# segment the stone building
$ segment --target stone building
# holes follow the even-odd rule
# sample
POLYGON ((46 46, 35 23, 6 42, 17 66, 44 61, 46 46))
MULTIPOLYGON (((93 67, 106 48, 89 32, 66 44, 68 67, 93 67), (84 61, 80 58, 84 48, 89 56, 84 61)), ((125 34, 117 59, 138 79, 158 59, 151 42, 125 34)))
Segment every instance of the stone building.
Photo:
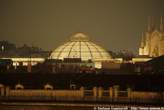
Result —
POLYGON ((152 18, 149 18, 148 23, 147 31, 146 32, 142 34, 142 38, 139 49, 139 55, 144 56, 153 57, 157 57, 163 55, 164 55, 164 29, 163 22, 163 18, 161 15, 161 18, 159 28, 157 28, 157 25, 156 27, 152 18))

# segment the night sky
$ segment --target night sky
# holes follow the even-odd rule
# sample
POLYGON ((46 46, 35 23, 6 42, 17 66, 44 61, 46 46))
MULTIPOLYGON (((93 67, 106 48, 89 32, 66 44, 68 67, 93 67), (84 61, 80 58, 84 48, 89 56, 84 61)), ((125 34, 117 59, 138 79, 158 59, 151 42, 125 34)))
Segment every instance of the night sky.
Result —
POLYGON ((155 21, 158 27, 160 18, 162 14, 164 17, 164 0, 0 0, 0 40, 7 40, 20 46, 25 44, 42 47, 45 50, 53 50, 59 45, 68 40, 70 36, 77 32, 82 32, 89 35, 93 41, 95 41, 102 46, 109 50, 116 51, 123 50, 123 49, 132 51, 137 53, 141 37, 142 32, 146 31, 147 26, 147 22, 148 16, 154 16, 155 21))

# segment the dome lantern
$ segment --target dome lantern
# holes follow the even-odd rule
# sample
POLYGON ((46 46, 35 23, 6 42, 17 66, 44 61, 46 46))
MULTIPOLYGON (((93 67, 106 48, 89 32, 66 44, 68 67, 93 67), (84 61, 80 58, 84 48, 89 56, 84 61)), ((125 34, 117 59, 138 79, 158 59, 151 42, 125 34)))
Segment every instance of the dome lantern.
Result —
POLYGON ((82 33, 78 33, 76 34, 71 37, 71 41, 89 41, 89 37, 82 33))

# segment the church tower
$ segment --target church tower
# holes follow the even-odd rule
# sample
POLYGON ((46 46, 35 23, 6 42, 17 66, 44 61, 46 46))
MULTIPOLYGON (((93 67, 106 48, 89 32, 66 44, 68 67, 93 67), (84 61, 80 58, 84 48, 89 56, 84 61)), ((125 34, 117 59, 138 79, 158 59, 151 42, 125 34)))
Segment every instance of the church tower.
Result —
POLYGON ((164 54, 164 30, 163 17, 161 15, 160 25, 161 39, 160 43, 160 47, 159 54, 162 55, 164 54))
POLYGON ((142 55, 144 54, 144 49, 145 43, 144 38, 144 34, 142 32, 142 37, 139 50, 139 54, 142 55))
POLYGON ((154 22, 154 18, 153 17, 149 17, 148 19, 148 23, 147 30, 145 33, 145 34, 142 35, 141 41, 139 49, 139 55, 143 56, 141 55, 152 57, 157 57, 163 55, 164 55, 164 33, 163 20, 162 16, 161 16, 159 28, 156 27, 154 22))

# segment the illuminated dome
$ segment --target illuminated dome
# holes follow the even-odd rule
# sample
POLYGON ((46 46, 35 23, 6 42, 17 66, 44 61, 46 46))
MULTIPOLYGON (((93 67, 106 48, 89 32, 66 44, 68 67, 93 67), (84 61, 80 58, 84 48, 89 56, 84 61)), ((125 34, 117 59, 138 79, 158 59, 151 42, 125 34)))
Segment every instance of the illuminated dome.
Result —
POLYGON ((80 58, 84 61, 90 60, 95 61, 102 61, 111 59, 111 55, 104 49, 98 45, 94 43, 89 40, 89 37, 82 33, 78 33, 74 35, 73 35, 70 40, 70 41, 67 42, 55 49, 51 54, 50 58, 53 59, 59 59, 63 60, 65 58, 80 58))

